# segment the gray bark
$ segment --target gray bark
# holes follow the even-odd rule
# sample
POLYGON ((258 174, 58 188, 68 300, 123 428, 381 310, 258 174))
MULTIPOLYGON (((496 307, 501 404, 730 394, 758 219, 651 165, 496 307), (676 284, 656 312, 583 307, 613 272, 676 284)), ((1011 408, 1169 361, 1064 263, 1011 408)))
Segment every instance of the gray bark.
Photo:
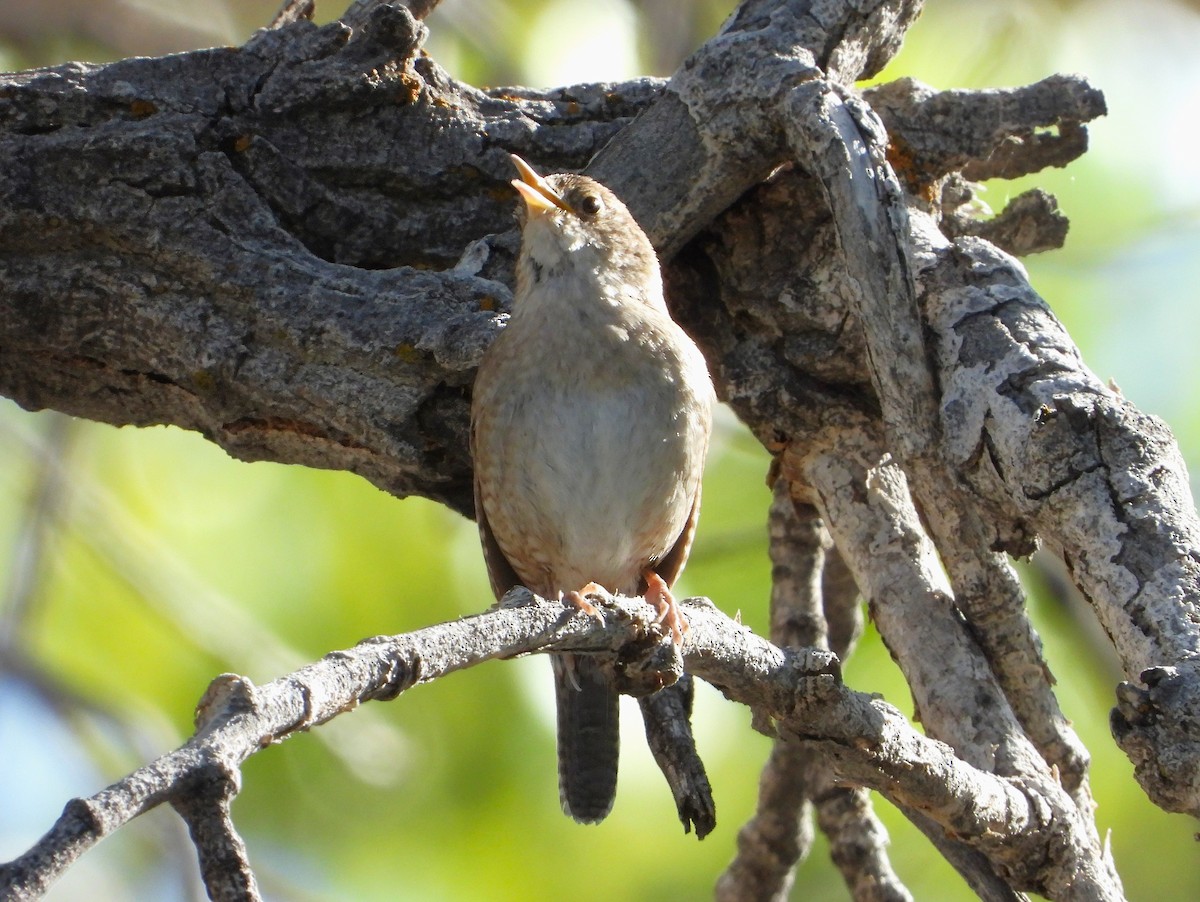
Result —
MULTIPOLYGON (((988 223, 970 216, 971 181, 1065 164, 1086 149, 1086 122, 1104 112, 1103 98, 1080 77, 1057 76, 1016 91, 939 93, 908 80, 857 94, 851 85, 885 65, 921 8, 917 0, 749 1, 669 81, 480 91, 454 81, 419 50, 425 28, 402 8, 359 0, 341 22, 317 28, 298 10, 238 48, 21 73, 0 79, 0 390, 30 409, 48 407, 111 423, 172 423, 201 432, 236 456, 352 470, 396 495, 419 494, 471 513, 466 433, 470 383, 480 354, 504 324, 515 246, 507 153, 516 152, 544 170, 586 169, 623 196, 663 256, 672 311, 703 347, 721 395, 777 458, 778 497, 817 510, 834 547, 782 543, 795 562, 776 589, 828 625, 775 639, 848 649, 847 568, 910 683, 928 739, 884 703, 845 690, 821 648, 783 652, 697 606, 683 654, 688 670, 748 705, 782 743, 764 781, 764 816, 786 821, 833 778, 880 791, 899 805, 988 899, 1033 890, 1053 899, 1120 898, 1120 882, 1093 823, 1085 751, 1061 714, 1009 560, 1044 543, 1065 560, 1115 645, 1126 674, 1112 723, 1149 796, 1166 809, 1200 814, 1200 527, 1170 430, 1098 382, 1012 256, 1061 244, 1066 224, 1047 195, 1026 194, 988 223)), ((358 658, 341 652, 270 691, 291 713, 249 727, 236 752, 132 775, 125 789, 73 804, 39 850, 61 865, 119 822, 166 798, 185 816, 219 898, 256 898, 253 879, 227 813, 240 762, 259 745, 416 681, 401 659, 350 689, 343 679, 358 658), (119 818, 104 819, 112 797, 128 801, 119 818), (197 766, 209 795, 189 797, 197 766)), ((569 636, 500 613, 477 622, 487 653, 462 652, 450 669, 514 650, 617 648, 631 636, 575 617, 569 636)), ((750 898, 768 883, 784 890, 804 837, 790 828, 742 835, 792 848, 781 869, 766 846, 743 848, 721 885, 722 899, 750 898)), ((844 848, 848 883, 900 898, 877 835, 863 850, 844 848)), ((873 818, 856 795, 821 808, 821 825, 845 840, 845 818, 870 833, 873 818)), ((449 626, 404 639, 428 680, 434 645, 467 640, 449 626)), ((27 897, 43 885, 23 859, 0 873, 27 897)), ((184 752, 217 737, 210 718, 184 752)))

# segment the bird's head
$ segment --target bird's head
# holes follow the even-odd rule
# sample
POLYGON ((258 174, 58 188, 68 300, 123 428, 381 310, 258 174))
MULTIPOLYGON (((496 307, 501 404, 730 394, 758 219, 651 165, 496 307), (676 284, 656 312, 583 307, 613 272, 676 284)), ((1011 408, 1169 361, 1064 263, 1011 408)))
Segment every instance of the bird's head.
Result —
POLYGON ((510 156, 522 178, 511 181, 524 200, 522 215, 522 254, 534 270, 534 277, 540 279, 558 276, 580 278, 594 277, 609 284, 604 287, 635 286, 640 290, 649 283, 661 290, 657 258, 651 244, 626 207, 611 190, 587 176, 567 173, 541 176, 519 157, 510 156))

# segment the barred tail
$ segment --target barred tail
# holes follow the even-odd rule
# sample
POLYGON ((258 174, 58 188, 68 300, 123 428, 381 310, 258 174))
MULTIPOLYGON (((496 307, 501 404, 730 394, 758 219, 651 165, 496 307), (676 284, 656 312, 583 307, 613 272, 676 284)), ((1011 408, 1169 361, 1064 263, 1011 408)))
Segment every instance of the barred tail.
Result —
POLYGON ((582 823, 598 823, 610 812, 615 797, 619 748, 618 707, 619 695, 598 663, 588 656, 552 655, 557 703, 560 802, 565 813, 582 823))

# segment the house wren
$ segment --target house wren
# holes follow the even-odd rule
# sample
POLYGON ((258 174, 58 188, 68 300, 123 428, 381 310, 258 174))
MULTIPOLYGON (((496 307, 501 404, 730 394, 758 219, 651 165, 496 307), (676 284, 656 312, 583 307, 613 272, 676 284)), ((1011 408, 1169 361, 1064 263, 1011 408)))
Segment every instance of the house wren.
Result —
MULTIPOLYGON (((611 191, 588 177, 572 174, 540 175, 514 155, 521 180, 512 181, 525 202, 513 311, 505 329, 484 355, 473 389, 471 442, 475 474, 475 507, 491 583, 497 598, 518 584, 545 598, 564 598, 594 613, 584 595, 598 590, 647 597, 678 642, 687 626, 669 591, 688 557, 700 506, 701 476, 710 434, 715 393, 701 352, 667 313, 656 252, 627 209, 611 191)), ((615 793, 618 751, 618 696, 610 674, 593 656, 560 654, 552 656, 557 698, 560 796, 564 811, 582 823, 597 823, 610 811, 615 793)))

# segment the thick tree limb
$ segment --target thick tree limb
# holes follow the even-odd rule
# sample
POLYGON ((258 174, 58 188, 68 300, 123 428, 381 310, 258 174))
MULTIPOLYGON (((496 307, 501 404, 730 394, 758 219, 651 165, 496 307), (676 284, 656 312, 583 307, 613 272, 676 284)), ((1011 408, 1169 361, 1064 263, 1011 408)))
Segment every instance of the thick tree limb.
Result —
MULTIPOLYGON (((1194 765, 1200 756, 1194 725, 1200 721, 1200 572, 1196 559, 1200 528, 1191 499, 1187 473, 1167 426, 1139 412, 1091 374, 1044 302, 1031 291, 1018 264, 982 242, 963 239, 950 247, 932 231, 923 230, 927 245, 927 310, 937 338, 944 392, 942 412, 948 454, 1013 533, 1033 527, 1063 557, 1114 644, 1131 681, 1157 666, 1172 668, 1171 690, 1155 702, 1163 719, 1152 726, 1136 718, 1154 732, 1155 762, 1126 748, 1138 765, 1137 776, 1153 799, 1168 809, 1200 812, 1200 789, 1194 765), (985 407, 979 406, 978 379, 990 386, 985 407)), ((1113 729, 1125 745, 1138 746, 1144 734, 1138 729, 1123 731, 1118 720, 1113 729)))
POLYGON ((805 0, 747 0, 727 20, 720 33, 693 54, 673 76, 661 97, 617 140, 609 143, 588 165, 588 173, 618 190, 661 254, 670 257, 746 190, 762 181, 775 167, 789 159, 780 119, 767 104, 796 85, 828 73, 846 83, 874 74, 897 52, 904 33, 920 12, 923 0, 870 0, 842 3, 835 12, 805 0))
MULTIPOLYGON (((93 67, 71 65, 4 78, 0 100, 0 390, 22 402, 118 423, 172 423, 199 430, 234 454, 354 470, 395 494, 420 493, 468 513, 467 397, 475 363, 504 320, 513 251, 506 151, 552 169, 588 167, 625 198, 664 255, 673 311, 703 345, 721 394, 780 461, 795 495, 817 506, 910 682, 926 728, 950 746, 919 736, 888 706, 815 677, 821 691, 801 693, 788 655, 742 632, 697 630, 685 648, 687 668, 774 721, 784 740, 817 750, 841 778, 879 789, 933 835, 976 888, 1031 888, 1055 898, 1118 898, 1121 889, 1090 819, 1084 753, 1060 715, 1005 552, 1026 555, 1041 538, 1066 560, 1120 653, 1126 676, 1113 726, 1152 799, 1171 809, 1200 812, 1199 530, 1181 461, 1167 429, 1098 384, 1015 262, 972 233, 1032 252, 1062 233, 1045 201, 975 226, 963 216, 971 179, 1030 170, 1081 151, 1084 122, 1104 111, 1100 96, 1081 79, 1056 79, 1008 92, 932 94, 914 82, 856 97, 848 85, 882 66, 919 10, 916 0, 748 2, 669 81, 483 92, 454 82, 419 50, 425 28, 402 8, 362 1, 329 27, 300 19, 260 33, 244 47, 93 67)), ((306 684, 271 692, 270 738, 421 679, 443 640, 422 633, 420 656, 381 665, 339 652, 360 691, 334 701, 306 684)), ((212 861, 241 860, 220 807, 245 748, 186 747, 142 775, 205 774, 214 790, 211 822, 183 803, 196 835, 224 838, 212 861)), ((159 798, 140 779, 70 808, 58 831, 60 864, 159 798)), ((494 643, 518 642, 503 611, 485 622, 494 643)), ((522 623, 540 641, 583 641, 522 623)), ((234 694, 255 712, 262 703, 246 685, 234 694)))
POLYGON ((470 239, 511 229, 511 205, 498 200, 508 175, 507 149, 537 158, 557 144, 576 165, 614 133, 654 86, 631 82, 619 92, 594 89, 494 98, 450 81, 427 58, 415 56, 424 30, 400 9, 376 7, 368 24, 354 33, 338 22, 318 29, 306 21, 257 35, 247 46, 95 67, 72 65, 9 77, 0 115, 0 286, 0 387, 27 407, 51 406, 88 418, 142 425, 167 422, 198 430, 236 456, 353 470, 395 494, 422 494, 469 513, 471 494, 466 447, 467 393, 478 355, 494 335, 511 294, 489 265, 434 273, 413 267, 451 266, 470 239), (530 151, 536 121, 564 114, 570 119, 538 153, 530 151), (345 138, 335 147, 312 139, 337 133, 345 138))
MULTIPOLYGON (((842 439, 834 448, 814 449, 802 464, 804 475, 816 491, 823 516, 851 565, 871 604, 872 617, 908 680, 920 719, 931 735, 950 743, 967 760, 980 767, 1037 786, 1074 849, 1065 853, 1086 870, 1108 870, 1094 829, 1089 827, 1092 809, 1081 810, 1061 789, 1055 775, 1032 747, 957 610, 897 465, 868 444, 855 452, 842 439), (858 564, 871 558, 875 566, 858 564)), ((964 871, 964 876, 972 885, 991 882, 993 876, 964 871)), ((1017 888, 1031 888, 1034 878, 1003 875, 1017 888)), ((1069 888, 1056 885, 1038 891, 1055 898, 1069 888)), ((1120 896, 1120 883, 1113 877, 1105 890, 1120 896)))
POLYGON ((955 602, 976 630, 989 661, 1019 719, 1048 761, 1064 773, 1067 785, 1079 791, 1078 809, 1090 813, 1093 804, 1084 780, 1087 755, 1053 698, 1039 643, 1025 614, 1023 590, 1010 564, 993 548, 991 520, 982 514, 969 491, 958 480, 948 479, 937 451, 941 444, 935 380, 927 365, 907 234, 910 229, 900 190, 883 161, 886 138, 871 113, 840 102, 831 92, 815 93, 799 102, 821 104, 821 110, 803 118, 810 128, 792 135, 798 151, 824 182, 845 256, 854 260, 860 310, 870 359, 891 361, 890 366, 872 365, 889 447, 895 449, 910 478, 954 590, 955 602), (842 157, 856 147, 867 152, 842 157))

